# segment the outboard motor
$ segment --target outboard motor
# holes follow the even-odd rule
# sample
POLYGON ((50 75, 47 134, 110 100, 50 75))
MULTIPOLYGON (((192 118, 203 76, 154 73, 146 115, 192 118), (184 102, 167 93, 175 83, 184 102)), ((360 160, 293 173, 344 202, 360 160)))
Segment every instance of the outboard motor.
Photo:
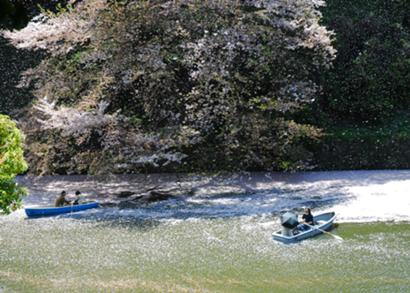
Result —
POLYGON ((282 214, 280 218, 282 227, 282 235, 287 236, 293 236, 292 231, 299 223, 297 214, 296 214, 292 212, 287 212, 283 214, 282 214))

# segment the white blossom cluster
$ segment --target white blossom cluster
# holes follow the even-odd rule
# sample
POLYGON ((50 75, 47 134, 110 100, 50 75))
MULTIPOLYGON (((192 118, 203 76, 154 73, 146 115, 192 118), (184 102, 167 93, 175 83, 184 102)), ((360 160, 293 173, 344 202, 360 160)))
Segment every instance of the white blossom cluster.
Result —
POLYGON ((88 33, 89 26, 89 22, 83 19, 75 18, 71 15, 63 15, 55 18, 51 18, 45 15, 40 15, 36 17, 24 28, 20 30, 10 31, 6 31, 2 34, 13 43, 12 44, 21 49, 42 49, 51 52, 63 50, 68 53, 74 45, 84 42, 90 37, 88 33))
POLYGON ((88 129, 98 128, 102 128, 116 120, 115 115, 105 115, 103 110, 108 106, 107 102, 101 102, 96 110, 89 112, 81 111, 75 108, 62 106, 58 107, 53 102, 49 102, 46 97, 39 100, 34 107, 34 109, 40 112, 36 117, 44 117, 44 119, 37 118, 37 122, 41 124, 44 129, 57 129, 62 130, 62 134, 65 136, 76 135, 82 133, 88 129))

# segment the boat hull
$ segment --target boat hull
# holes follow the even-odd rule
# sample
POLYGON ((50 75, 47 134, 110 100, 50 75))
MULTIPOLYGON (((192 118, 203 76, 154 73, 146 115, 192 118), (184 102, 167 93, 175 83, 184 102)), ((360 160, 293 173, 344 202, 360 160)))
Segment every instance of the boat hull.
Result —
POLYGON ((320 224, 313 226, 319 229, 312 228, 306 231, 301 232, 298 234, 291 236, 286 236, 281 234, 281 231, 274 232, 272 235, 273 239, 287 244, 294 243, 313 237, 323 233, 323 232, 317 229, 326 230, 330 230, 336 217, 335 212, 326 213, 315 216, 314 219, 315 222, 319 222, 320 224))
POLYGON ((74 205, 59 207, 36 208, 26 208, 25 211, 28 217, 34 217, 51 216, 56 215, 81 211, 94 208, 96 208, 100 205, 96 202, 91 202, 84 204, 74 205))

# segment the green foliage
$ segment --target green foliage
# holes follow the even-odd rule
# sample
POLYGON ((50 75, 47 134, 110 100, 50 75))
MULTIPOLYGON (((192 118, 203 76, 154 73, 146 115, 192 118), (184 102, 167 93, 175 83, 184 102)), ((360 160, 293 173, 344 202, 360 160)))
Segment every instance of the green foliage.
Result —
MULTIPOLYGON (((40 13, 41 13, 48 16, 49 17, 56 17, 62 14, 69 12, 73 10, 73 5, 70 3, 66 4, 62 4, 61 2, 56 3, 56 4, 49 8, 45 8, 42 4, 37 4, 37 7, 40 13)), ((66 2, 65 0, 64 3, 66 2)))
POLYGON ((23 140, 23 136, 16 126, 14 122, 4 115, 0 115, 0 180, 9 180, 13 178, 17 175, 23 172, 27 169, 27 165, 24 160, 22 146, 23 140))
POLYGON ((23 136, 16 126, 14 122, 10 120, 7 116, 0 115, 0 210, 7 213, 17 208, 21 205, 21 199, 26 193, 25 189, 19 186, 14 180, 15 176, 22 173, 27 170, 27 165, 24 159, 22 150, 23 136))
POLYGON ((334 30, 336 34, 335 46, 338 52, 333 70, 322 76, 325 94, 321 101, 321 107, 334 118, 368 125, 380 123, 405 107, 410 107, 410 8, 410 2, 406 0, 398 0, 392 1, 382 0, 368 1, 364 0, 352 1, 347 6, 345 0, 332 0, 327 2, 327 7, 323 10, 325 23, 329 29, 334 30))
POLYGON ((337 125, 327 128, 323 133, 319 143, 315 147, 315 156, 314 160, 320 169, 327 170, 369 169, 406 169, 410 168, 410 150, 408 146, 410 142, 410 116, 407 112, 402 112, 387 120, 381 126, 373 125, 367 126, 337 125))
POLYGON ((22 205, 22 199, 27 193, 26 189, 18 185, 14 180, 10 180, 4 181, 0 180, 0 213, 8 214, 13 211, 21 207, 22 205))

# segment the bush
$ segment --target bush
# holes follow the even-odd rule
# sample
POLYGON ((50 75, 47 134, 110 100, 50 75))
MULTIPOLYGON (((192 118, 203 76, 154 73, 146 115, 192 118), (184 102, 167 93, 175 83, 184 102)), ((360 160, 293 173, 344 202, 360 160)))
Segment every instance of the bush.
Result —
POLYGON ((5 213, 9 213, 21 206, 21 199, 26 193, 25 189, 19 186, 15 181, 15 176, 27 170, 27 165, 24 159, 22 147, 23 140, 23 136, 14 123, 6 116, 0 114, 0 209, 5 213))

